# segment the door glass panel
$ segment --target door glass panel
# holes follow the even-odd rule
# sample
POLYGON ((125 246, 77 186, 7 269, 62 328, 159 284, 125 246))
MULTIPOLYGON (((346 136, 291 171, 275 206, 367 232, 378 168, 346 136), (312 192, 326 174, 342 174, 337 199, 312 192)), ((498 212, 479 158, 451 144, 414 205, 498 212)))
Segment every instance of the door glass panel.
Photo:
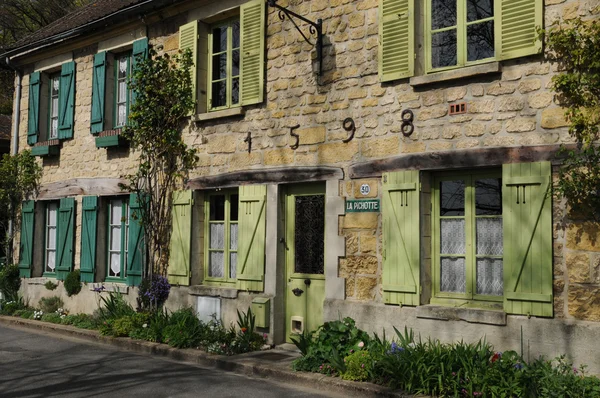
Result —
POLYGON ((440 287, 440 291, 444 292, 459 293, 466 293, 466 275, 465 258, 447 257, 441 257, 440 287))
POLYGON ((231 252, 230 255, 230 277, 233 279, 235 279, 237 275, 237 252, 231 252))
POLYGON ((233 250, 237 250, 238 236, 238 224, 230 224, 230 249, 233 250))
POLYGON ((479 218, 476 220, 477 240, 477 254, 482 255, 503 256, 503 234, 502 229, 503 223, 501 218, 479 218))
POLYGON ((120 256, 120 252, 116 252, 118 253, 111 253, 110 264, 110 276, 116 277, 120 276, 120 269, 121 265, 120 256))
POLYGON ((444 181, 440 182, 440 216, 465 216, 465 182, 461 179, 456 181, 444 181))
POLYGON ((502 259, 486 258, 478 258, 476 268, 477 266, 477 294, 499 296, 503 296, 503 263, 502 259))
POLYGON ((307 196, 295 196, 295 229, 294 233, 295 243, 295 273, 318 274, 324 274, 324 228, 325 220, 324 216, 325 198, 323 195, 311 195, 307 196))
POLYGON ((221 221, 225 220, 225 195, 215 195, 210 197, 210 221, 221 221))
POLYGON ((111 227, 111 239, 110 250, 115 251, 120 251, 121 249, 121 229, 120 225, 115 227, 111 227))
POLYGON ((48 243, 48 249, 55 249, 56 247, 56 228, 54 227, 49 227, 48 230, 48 239, 47 237, 48 243))
POLYGON ((230 197, 230 221, 238 221, 238 213, 239 199, 239 195, 233 193, 230 197))
POLYGON ((225 247, 224 243, 225 237, 225 223, 210 223, 210 249, 224 249, 225 247))
POLYGON ((54 272, 55 268, 55 264, 56 252, 53 250, 48 250, 47 253, 47 267, 46 271, 49 272, 54 272))
POLYGON ((209 277, 215 277, 220 278, 224 277, 224 252, 210 252, 209 267, 209 277))
POLYGON ((475 181, 476 195, 476 215, 502 215, 502 198, 501 189, 502 185, 501 178, 491 178, 489 179, 480 179, 475 181))
POLYGON ((466 239, 465 234, 465 219, 440 219, 441 227, 441 235, 440 239, 441 247, 440 252, 443 254, 465 254, 465 243, 466 239))

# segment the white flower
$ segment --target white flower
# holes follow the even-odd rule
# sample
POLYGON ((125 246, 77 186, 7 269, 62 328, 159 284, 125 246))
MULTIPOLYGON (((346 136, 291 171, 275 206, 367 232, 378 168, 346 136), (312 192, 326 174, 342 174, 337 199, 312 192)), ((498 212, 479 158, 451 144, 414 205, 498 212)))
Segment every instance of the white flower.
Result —
POLYGON ((365 347, 364 346, 364 341, 363 343, 362 341, 358 343, 358 347, 361 348, 365 347))
POLYGON ((148 325, 145 323, 141 326, 144 328, 147 328, 148 325))

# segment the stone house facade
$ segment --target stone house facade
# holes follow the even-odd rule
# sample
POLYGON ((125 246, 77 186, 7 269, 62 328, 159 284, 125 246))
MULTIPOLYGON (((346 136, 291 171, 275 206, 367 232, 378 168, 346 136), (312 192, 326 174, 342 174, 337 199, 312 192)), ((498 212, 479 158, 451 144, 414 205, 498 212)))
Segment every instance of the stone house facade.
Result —
POLYGON ((87 286, 77 297, 64 299, 69 310, 91 312, 98 304, 94 286, 123 292, 133 304, 142 268, 136 255, 139 227, 127 215, 135 208, 136 198, 118 188, 123 176, 136 169, 136 155, 118 135, 126 120, 130 97, 125 82, 139 55, 151 46, 163 54, 190 47, 195 57, 194 88, 198 106, 183 134, 187 144, 197 149, 200 159, 185 188, 174 200, 174 233, 169 278, 173 286, 168 308, 192 305, 203 319, 216 312, 227 323, 253 303, 269 309, 261 326, 274 344, 288 340, 291 333, 315 328, 324 321, 351 315, 362 329, 379 332, 406 325, 418 333, 448 341, 486 338, 501 350, 524 348, 526 356, 565 354, 600 374, 600 361, 589 348, 600 335, 600 257, 598 225, 570 217, 565 202, 550 193, 560 145, 572 143, 564 113, 550 87, 558 68, 547 62, 535 28, 578 17, 596 19, 599 11, 596 1, 557 0, 449 1, 442 0, 188 1, 105 1, 97 9, 59 21, 9 51, 9 62, 20 70, 16 80, 22 87, 18 114, 20 150, 31 147, 45 170, 39 196, 24 205, 20 255, 24 295, 34 304, 41 296, 55 295, 42 286, 48 278, 62 279, 71 269, 80 269, 87 286), (295 19, 311 43, 307 43, 280 6, 311 21, 322 20, 322 60, 308 25, 295 19))

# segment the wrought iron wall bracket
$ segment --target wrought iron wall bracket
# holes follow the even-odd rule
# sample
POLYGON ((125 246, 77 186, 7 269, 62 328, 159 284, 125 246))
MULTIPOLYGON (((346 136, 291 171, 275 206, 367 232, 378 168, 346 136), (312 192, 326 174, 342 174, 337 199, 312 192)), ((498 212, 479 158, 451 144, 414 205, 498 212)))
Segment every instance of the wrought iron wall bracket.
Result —
POLYGON ((322 19, 319 18, 316 22, 311 21, 302 16, 295 13, 277 4, 277 0, 268 0, 268 5, 279 10, 279 17, 281 21, 284 21, 286 16, 292 22, 296 29, 307 43, 314 46, 316 50, 317 60, 319 64, 318 69, 318 76, 322 76, 323 58, 323 26, 322 19), (301 29, 293 18, 298 19, 310 25, 308 34, 316 36, 316 42, 312 43, 306 34, 301 29))
POLYGON ((294 150, 296 150, 299 146, 299 135, 296 133, 294 133, 294 130, 299 128, 300 127, 299 123, 298 125, 290 127, 290 136, 294 137, 295 139, 295 143, 292 145, 290 145, 290 148, 294 150))

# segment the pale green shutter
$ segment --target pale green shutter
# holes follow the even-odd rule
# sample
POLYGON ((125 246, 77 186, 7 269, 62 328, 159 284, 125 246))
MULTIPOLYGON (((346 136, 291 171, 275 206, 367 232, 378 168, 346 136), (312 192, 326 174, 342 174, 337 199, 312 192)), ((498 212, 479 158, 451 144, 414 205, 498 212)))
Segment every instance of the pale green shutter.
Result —
POLYGON ((132 193, 130 196, 129 209, 130 207, 129 222, 128 251, 127 264, 127 284, 131 286, 137 286, 141 281, 145 255, 144 234, 144 229, 142 225, 142 204, 139 202, 137 193, 132 193))
POLYGON ((94 62, 92 80, 92 95, 91 118, 91 133, 96 134, 102 132, 104 129, 105 101, 106 68, 106 52, 102 52, 94 55, 94 62))
POLYGON ((243 4, 240 8, 240 41, 241 53, 240 70, 241 80, 240 84, 241 88, 241 105, 247 105, 259 103, 263 102, 264 72, 265 34, 265 0, 255 0, 243 4))
POLYGON ((378 63, 380 80, 384 82, 413 76, 414 72, 414 22, 415 18, 414 11, 414 0, 379 0, 379 44, 378 63))
POLYGON ((249 185, 239 187, 238 245, 237 266, 237 285, 238 289, 243 290, 260 292, 264 290, 265 245, 266 223, 266 185, 249 185))
POLYGON ((402 171, 398 172, 383 173, 383 182, 382 212, 383 230, 383 291, 385 304, 409 305, 414 306, 419 305, 420 271, 420 230, 419 171, 402 171))
POLYGON ((97 243, 96 239, 97 233, 97 208, 98 198, 95 196, 85 196, 82 201, 82 216, 81 239, 80 268, 82 282, 94 282, 94 277, 96 261, 96 249, 97 243))
POLYGON ((195 102, 197 98, 197 74, 198 40, 198 21, 193 21, 189 23, 181 26, 179 30, 179 49, 182 50, 190 49, 193 63, 190 71, 192 88, 192 98, 195 102))
POLYGON ((552 262, 553 257, 552 236, 551 181, 551 162, 539 162, 537 163, 509 164, 503 166, 503 234, 504 254, 503 258, 504 270, 504 308, 507 313, 551 317, 553 313, 553 298, 552 294, 553 282, 552 262))
POLYGON ((59 102, 58 139, 66 139, 73 138, 74 124, 75 89, 75 62, 69 62, 62 65, 59 90, 59 102))
POLYGON ((170 244, 170 255, 168 273, 168 279, 170 284, 189 285, 190 275, 191 239, 192 211, 193 202, 192 191, 180 191, 174 192, 173 199, 173 208, 172 212, 173 218, 172 227, 173 227, 170 244))
POLYGON ((37 143, 39 134, 39 122, 40 100, 40 96, 41 76, 40 72, 35 72, 29 75, 29 96, 28 119, 28 144, 31 145, 37 143))
POLYGON ((74 247, 73 243, 74 239, 75 213, 75 202, 74 198, 61 198, 58 211, 57 234, 56 272, 57 279, 63 280, 72 269, 73 263, 74 247))
POLYGON ((33 255, 33 242, 34 220, 34 214, 35 202, 32 200, 23 202, 22 207, 22 222, 20 240, 20 245, 19 268, 21 277, 31 277, 31 271, 33 255))
POLYGON ((501 0, 496 2, 495 9, 496 33, 496 43, 498 58, 502 60, 525 56, 541 52, 542 44, 538 36, 537 29, 542 27, 543 23, 543 0, 501 0))
MULTIPOLYGON (((148 56, 148 38, 143 38, 133 42, 132 49, 132 71, 135 72, 138 62, 145 60, 148 56)), ((137 94, 134 89, 131 94, 131 104, 134 104, 137 94)))

